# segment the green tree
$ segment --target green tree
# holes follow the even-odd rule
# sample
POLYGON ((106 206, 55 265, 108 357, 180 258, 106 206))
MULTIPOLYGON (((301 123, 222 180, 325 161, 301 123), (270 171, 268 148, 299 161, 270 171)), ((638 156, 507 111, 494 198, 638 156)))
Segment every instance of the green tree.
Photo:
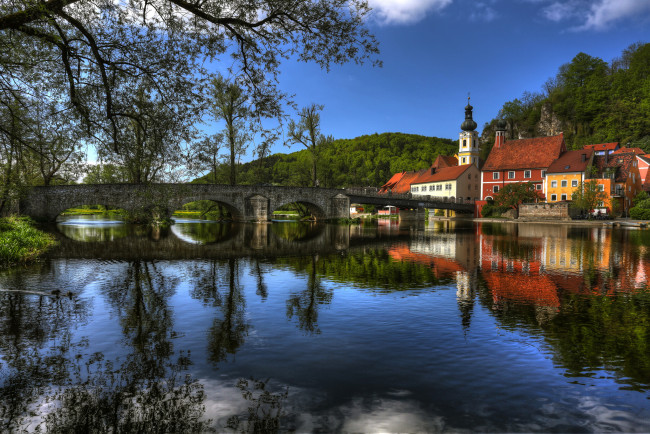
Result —
POLYGON ((606 193, 600 189, 598 182, 594 179, 585 181, 581 181, 572 194, 572 199, 573 205, 577 208, 587 212, 597 208, 599 203, 605 201, 608 197, 606 193))
POLYGON ((494 197, 494 203, 500 207, 517 209, 521 203, 526 203, 535 202, 540 199, 540 194, 533 183, 528 182, 526 183, 516 183, 506 184, 494 197))
POLYGON ((320 150, 334 140, 331 136, 326 137, 320 131, 320 112, 324 109, 324 105, 312 104, 299 110, 299 121, 290 120, 288 127, 288 131, 289 143, 295 143, 304 146, 310 153, 312 161, 311 170, 312 186, 318 186, 317 162, 320 150))
POLYGON ((379 46, 365 25, 370 9, 366 0, 209 0, 198 2, 179 0, 137 0, 126 2, 96 2, 88 0, 47 0, 35 3, 28 0, 12 0, 0 3, 0 100, 10 101, 12 95, 29 92, 37 87, 50 88, 54 82, 65 84, 67 91, 67 104, 75 109, 86 124, 88 134, 99 140, 101 135, 120 153, 127 144, 117 140, 121 129, 120 120, 134 117, 127 109, 133 88, 124 85, 119 78, 137 78, 154 83, 161 100, 166 102, 180 96, 187 110, 201 109, 199 87, 208 74, 203 67, 205 60, 216 62, 239 78, 256 111, 265 111, 286 96, 277 89, 277 76, 282 59, 290 57, 315 63, 324 68, 350 61, 360 63, 376 56, 379 46))

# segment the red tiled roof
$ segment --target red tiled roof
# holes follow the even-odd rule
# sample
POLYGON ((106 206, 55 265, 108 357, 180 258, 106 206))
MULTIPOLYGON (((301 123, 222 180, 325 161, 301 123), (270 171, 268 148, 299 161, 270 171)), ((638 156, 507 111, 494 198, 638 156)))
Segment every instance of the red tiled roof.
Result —
POLYGON ((397 182, 395 182, 391 185, 389 185, 390 181, 383 186, 382 187, 379 192, 384 194, 390 188, 391 193, 402 194, 410 192, 410 187, 413 181, 419 176, 423 173, 427 172, 429 169, 423 169, 419 171, 402 172, 391 177, 391 182, 393 179, 397 179, 397 182), (401 175, 399 177, 396 175, 401 175))
POLYGON ((548 167, 547 173, 560 173, 579 172, 583 172, 586 170, 594 151, 590 148, 585 150, 574 150, 565 152, 548 167), (583 159, 583 154, 584 156, 584 162, 583 159))
POLYGON ((617 150, 614 151, 613 154, 626 153, 633 153, 639 155, 643 155, 647 153, 642 149, 637 147, 633 148, 630 148, 622 147, 617 150))
POLYGON ((508 140, 499 147, 493 147, 482 169, 486 171, 493 171, 511 169, 548 168, 551 164, 565 149, 564 139, 562 134, 555 136, 516 140, 508 140))
POLYGON ((442 168, 437 170, 432 174, 430 169, 421 174, 418 178, 412 181, 411 184, 417 184, 433 182, 437 182, 455 180, 459 178, 463 173, 469 169, 473 165, 469 164, 466 165, 442 168))
POLYGON ((595 151, 604 151, 608 150, 612 151, 617 149, 619 145, 619 142, 612 142, 610 143, 598 144, 586 145, 582 148, 585 149, 591 149, 595 151))
POLYGON ((616 170, 615 182, 624 182, 627 180, 632 162, 636 160, 636 155, 632 153, 628 153, 624 154, 615 154, 611 155, 607 158, 604 156, 598 156, 594 157, 594 165, 598 170, 601 175, 603 171, 608 168, 615 168, 616 170))
POLYGON ((451 167, 458 166, 458 160, 456 157, 450 156, 438 155, 438 156, 434 162, 431 167, 438 169, 441 169, 447 167, 451 167))
POLYGON ((380 189, 380 192, 388 189, 394 187, 395 184, 397 184, 404 174, 406 172, 398 172, 393 175, 388 182, 383 185, 380 189))

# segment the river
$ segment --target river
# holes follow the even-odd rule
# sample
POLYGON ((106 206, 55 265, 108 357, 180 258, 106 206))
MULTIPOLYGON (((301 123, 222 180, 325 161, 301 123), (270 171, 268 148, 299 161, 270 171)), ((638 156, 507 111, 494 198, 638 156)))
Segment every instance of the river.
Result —
POLYGON ((442 222, 401 226, 392 221, 351 226, 288 222, 241 224, 180 219, 167 231, 127 225, 118 220, 72 217, 49 228, 60 244, 38 263, 0 272, 0 431, 191 432, 445 432, 650 432, 650 230, 533 224, 442 222))

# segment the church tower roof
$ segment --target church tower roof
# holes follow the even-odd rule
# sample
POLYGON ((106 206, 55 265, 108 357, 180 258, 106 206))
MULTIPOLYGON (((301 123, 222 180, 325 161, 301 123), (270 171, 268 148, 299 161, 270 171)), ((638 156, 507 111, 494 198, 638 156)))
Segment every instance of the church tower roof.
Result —
POLYGON ((464 131, 474 131, 477 127, 477 123, 473 120, 472 116, 472 112, 473 108, 469 102, 470 98, 468 95, 468 103, 466 107, 465 108, 465 119, 463 123, 461 125, 461 129, 464 131))

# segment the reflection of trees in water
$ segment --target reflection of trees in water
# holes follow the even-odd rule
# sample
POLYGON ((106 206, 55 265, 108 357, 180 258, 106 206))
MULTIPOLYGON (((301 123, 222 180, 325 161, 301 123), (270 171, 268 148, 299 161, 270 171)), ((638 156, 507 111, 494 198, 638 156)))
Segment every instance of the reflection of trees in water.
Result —
POLYGON ((525 329, 529 333, 543 337, 552 352, 555 363, 565 369, 568 377, 590 377, 596 375, 595 371, 606 370, 613 372, 617 382, 632 390, 645 391, 650 390, 650 360, 648 356, 650 337, 650 293, 647 289, 632 292, 603 295, 591 293, 575 293, 560 287, 558 292, 560 303, 558 308, 501 299, 497 302, 488 287, 481 283, 478 299, 495 317, 502 327, 513 330, 525 329))
MULTIPOLYGON (((367 248, 362 251, 350 252, 329 255, 320 257, 315 266, 317 275, 341 282, 348 283, 375 290, 385 290, 389 291, 404 290, 411 290, 415 288, 438 284, 439 280, 435 275, 431 266, 406 260, 394 260, 384 248, 367 248)), ((298 271, 309 273, 313 269, 311 257, 288 257, 275 260, 277 264, 285 264, 298 271)))
POLYGON ((248 380, 244 379, 240 379, 237 384, 242 394, 242 397, 250 403, 245 418, 238 415, 232 416, 228 421, 227 426, 239 432, 261 433, 278 432, 280 428, 281 419, 284 415, 282 407, 288 396, 288 388, 281 392, 271 392, 268 388, 268 380, 264 381, 252 379, 248 380))
POLYGON ((254 268, 253 272, 256 279, 256 294, 261 297, 262 301, 266 301, 268 294, 268 288, 264 280, 264 273, 262 269, 261 264, 259 259, 254 259, 254 268))
POLYGON ((300 328, 310 334, 318 334, 321 332, 317 324, 319 306, 331 303, 333 294, 332 289, 325 288, 321 285, 320 278, 317 273, 317 268, 318 256, 313 254, 310 258, 311 262, 307 270, 308 275, 307 288, 299 293, 291 295, 287 302, 287 317, 291 319, 295 316, 297 316, 300 328))
POLYGON ((241 228, 233 222, 217 223, 204 223, 198 222, 186 223, 180 222, 182 223, 175 223, 172 227, 172 231, 178 233, 184 237, 201 244, 205 244, 223 242, 233 238, 241 228))
POLYGON ((314 222, 276 222, 271 225, 271 230, 277 237, 291 241, 309 241, 319 236, 324 231, 326 226, 322 224, 318 224, 314 222))
POLYGON ((164 363, 172 353, 171 339, 176 335, 173 329, 172 312, 168 305, 168 300, 174 293, 174 289, 179 279, 175 277, 171 278, 164 275, 155 262, 135 260, 129 263, 122 279, 111 285, 107 288, 106 293, 109 301, 117 315, 127 341, 140 359, 141 369, 145 370, 143 376, 162 376, 164 371, 164 363))
POLYGON ((170 340, 174 335, 171 311, 166 304, 177 281, 163 276, 154 263, 135 261, 128 264, 121 276, 113 279, 106 289, 108 300, 119 317, 128 348, 134 350, 119 360, 105 360, 102 353, 85 356, 89 342, 88 337, 73 342, 72 325, 77 324, 84 307, 77 299, 41 297, 15 293, 0 294, 0 306, 7 321, 0 324, 0 339, 5 364, 1 366, 0 417, 10 431, 23 431, 29 427, 49 432, 150 432, 195 432, 208 430, 207 422, 199 420, 204 415, 202 386, 184 372, 191 363, 185 354, 179 354, 175 361, 170 340))

